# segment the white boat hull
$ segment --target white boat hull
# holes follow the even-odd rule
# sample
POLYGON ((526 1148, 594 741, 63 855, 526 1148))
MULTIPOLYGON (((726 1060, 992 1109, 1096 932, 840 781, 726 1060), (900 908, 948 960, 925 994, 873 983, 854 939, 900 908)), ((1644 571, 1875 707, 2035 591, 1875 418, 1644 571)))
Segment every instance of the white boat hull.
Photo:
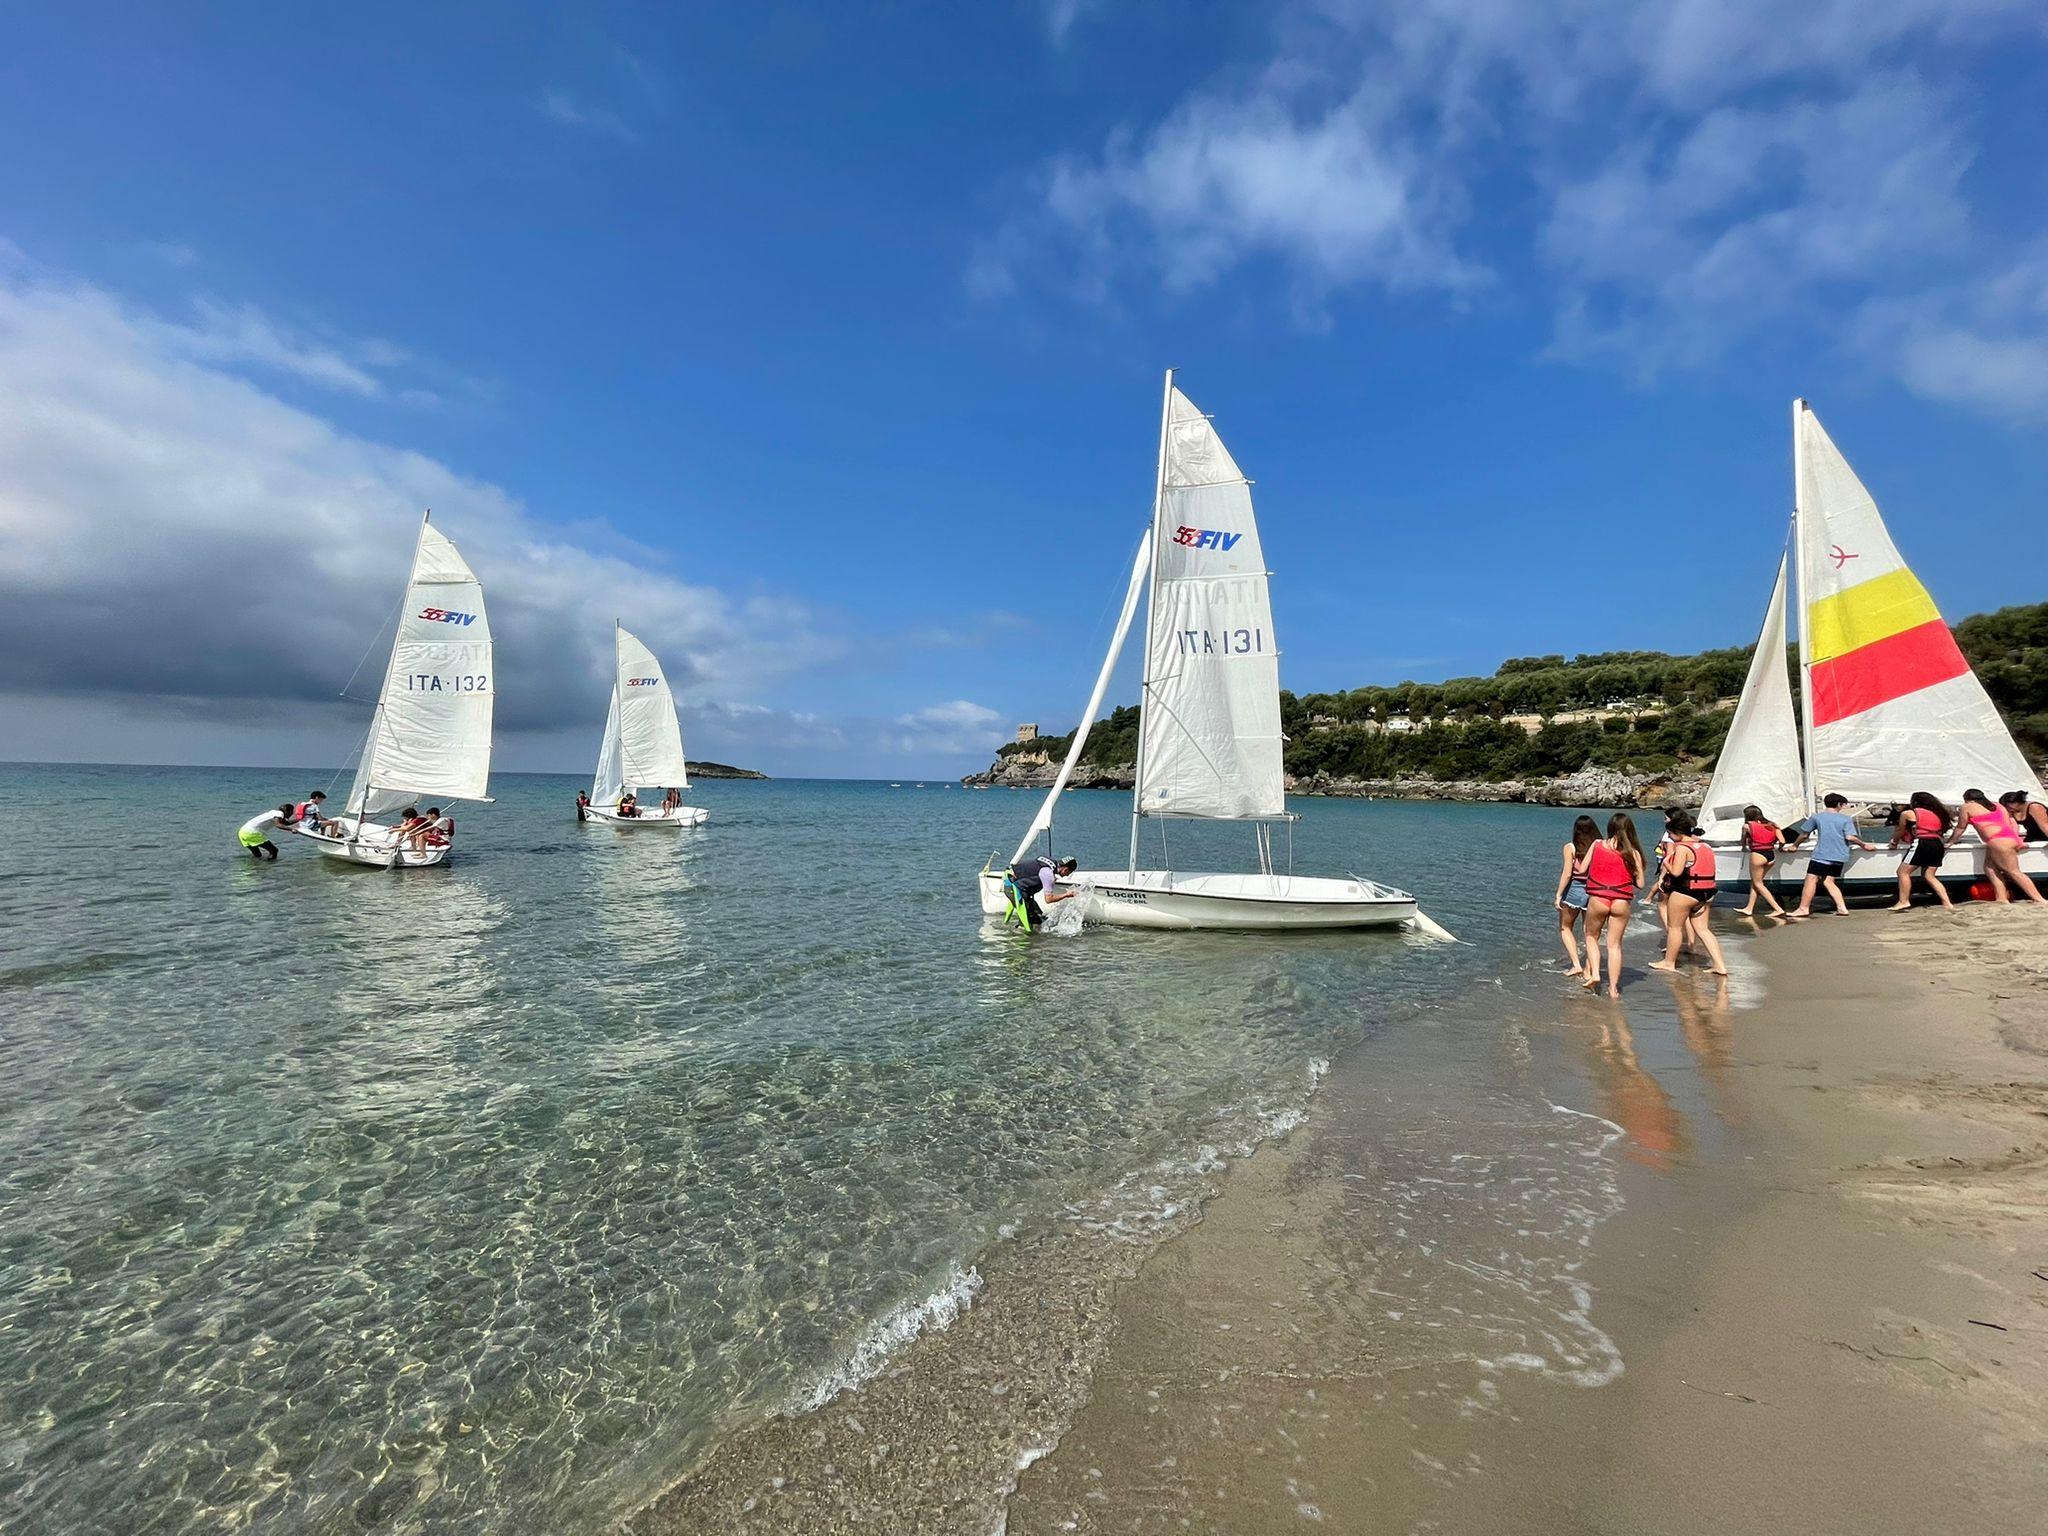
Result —
MULTIPOLYGON (((1093 887, 1083 912, 1084 923, 1169 930, 1270 931, 1348 929, 1395 926, 1415 920, 1418 909, 1414 896, 1370 881, 1282 875, 1242 874, 1177 874, 1165 871, 1113 872, 1079 871, 1058 881, 1061 888, 1093 887)), ((1007 911, 1001 871, 984 871, 979 878, 980 905, 984 914, 1000 917, 1007 911)))
POLYGON ((644 810, 634 817, 623 817, 614 812, 591 805, 583 808, 585 816, 592 820, 624 829, 636 829, 656 827, 673 829, 703 825, 708 819, 708 809, 684 805, 670 812, 658 809, 644 810))
MULTIPOLYGON (((1846 895, 1853 898, 1880 895, 1896 898, 1898 866, 1911 852, 1910 848, 1882 848, 1867 852, 1852 848, 1843 874, 1836 879, 1846 895)), ((1953 895, 1965 894, 1970 887, 1986 880, 1984 844, 1971 837, 1947 849, 1937 875, 1953 895)), ((1747 901, 1748 865, 1745 851, 1737 844, 1713 843, 1721 900, 1747 901)), ((1765 882, 1782 901, 1787 895, 1797 895, 1806 877, 1810 850, 1803 848, 1786 851, 1772 866, 1765 882)), ((2019 867, 2038 884, 2048 880, 2048 845, 2032 844, 2023 849, 2019 867)), ((1924 892, 1923 882, 1915 881, 1915 892, 1924 892)), ((1823 894, 1815 899, 1824 904, 1823 894)))
POLYGON ((452 849, 448 845, 398 848, 394 829, 377 823, 337 824, 337 831, 316 832, 297 827, 292 828, 293 833, 314 843, 325 856, 352 863, 377 868, 422 868, 439 866, 448 862, 452 849))

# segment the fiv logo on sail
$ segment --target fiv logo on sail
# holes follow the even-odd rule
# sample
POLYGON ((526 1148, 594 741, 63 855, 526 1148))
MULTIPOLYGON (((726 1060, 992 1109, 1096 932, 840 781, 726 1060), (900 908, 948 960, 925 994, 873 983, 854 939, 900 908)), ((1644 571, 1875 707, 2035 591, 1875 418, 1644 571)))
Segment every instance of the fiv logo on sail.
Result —
POLYGON ((1213 548, 1227 553, 1242 537, 1242 532, 1228 532, 1216 530, 1199 530, 1184 525, 1177 527, 1172 541, 1179 545, 1200 549, 1213 548))
POLYGON ((417 617, 425 620, 466 626, 474 622, 476 615, 433 607, 422 608, 417 617))

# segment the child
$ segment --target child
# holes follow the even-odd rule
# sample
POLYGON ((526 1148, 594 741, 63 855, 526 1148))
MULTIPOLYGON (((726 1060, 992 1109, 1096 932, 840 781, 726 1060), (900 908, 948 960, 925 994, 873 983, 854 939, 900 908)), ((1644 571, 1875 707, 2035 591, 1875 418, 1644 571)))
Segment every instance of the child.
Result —
POLYGON ((1562 860, 1554 904, 1559 913, 1559 933, 1570 964, 1567 975, 1582 975, 1584 968, 1580 957, 1576 929, 1586 912, 1589 902, 1586 880, 1587 864, 1592 847, 1599 839, 1598 825, 1590 815, 1580 814, 1574 824, 1570 841, 1561 846, 1562 860))
POLYGON ((288 825, 295 817, 295 807, 286 802, 273 811, 267 811, 245 822, 238 833, 239 841, 253 859, 276 861, 280 852, 268 836, 270 828, 288 825))
POLYGON ((1594 844, 1588 853, 1586 880, 1589 899, 1586 933, 1585 989, 1594 990, 1600 985, 1600 957, 1603 934, 1608 965, 1608 995, 1618 999, 1622 940, 1634 897, 1646 878, 1645 862, 1633 820, 1626 813, 1616 812, 1609 820, 1606 838, 1594 844))
POLYGON ((1786 911, 1766 886, 1767 876, 1777 857, 1782 840, 1780 829, 1766 817, 1760 807, 1753 804, 1744 808, 1743 846, 1749 871, 1750 893, 1748 903, 1738 911, 1744 916, 1754 916, 1758 900, 1766 902, 1774 915, 1783 916, 1786 911))
POLYGON ((1944 837, 1953 822, 1953 817, 1944 804, 1930 792, 1913 792, 1908 807, 1898 816, 1892 847, 1911 845, 1911 852, 1898 866, 1898 898, 1888 911, 1907 911, 1911 904, 1911 883, 1916 874, 1932 889, 1945 909, 1954 906, 1938 874, 1946 852, 1944 837))
POLYGON ((1797 921, 1812 917, 1811 904, 1818 890, 1824 887, 1832 900, 1836 915, 1847 915, 1847 901, 1838 881, 1846 868, 1850 847, 1873 852, 1875 846, 1854 836, 1855 818, 1846 812, 1847 798, 1836 792, 1824 796, 1823 810, 1794 824, 1787 834, 1813 832, 1814 840, 1799 906, 1786 916, 1797 921))
POLYGON ((1724 958, 1710 926, 1710 912, 1717 890, 1713 848, 1700 838, 1690 814, 1676 810, 1667 817, 1667 840, 1671 848, 1664 861, 1662 882, 1668 893, 1667 938, 1663 960, 1651 963, 1650 970, 1676 971, 1681 941, 1696 940, 1710 956, 1712 974, 1725 977, 1728 973, 1724 958))

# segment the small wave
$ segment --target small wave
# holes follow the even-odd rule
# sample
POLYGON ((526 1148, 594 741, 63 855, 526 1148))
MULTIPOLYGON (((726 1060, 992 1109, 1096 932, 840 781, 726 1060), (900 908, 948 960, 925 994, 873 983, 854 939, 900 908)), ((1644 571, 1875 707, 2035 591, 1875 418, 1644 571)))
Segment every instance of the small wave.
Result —
POLYGON ((928 1330, 943 1330, 970 1308, 983 1283, 977 1268, 962 1270, 957 1263, 950 1264, 945 1279, 938 1289, 923 1297, 904 1302, 880 1318, 863 1333, 844 1362, 820 1380, 796 1406, 798 1412, 813 1411, 879 1374, 892 1356, 928 1330))

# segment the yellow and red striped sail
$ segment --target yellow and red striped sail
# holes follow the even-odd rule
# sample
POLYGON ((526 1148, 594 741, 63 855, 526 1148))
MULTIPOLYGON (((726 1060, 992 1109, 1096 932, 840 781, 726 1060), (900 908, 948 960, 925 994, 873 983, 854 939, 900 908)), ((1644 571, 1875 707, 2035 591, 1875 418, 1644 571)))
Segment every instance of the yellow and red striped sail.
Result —
POLYGON ((1800 550, 1806 615, 1807 705, 1811 715, 1815 793, 1839 792, 1856 801, 1903 800, 1916 790, 1928 790, 1953 803, 1967 787, 1992 793, 2039 785, 1926 590, 1893 545, 1874 500, 1804 403, 1797 410, 1800 550))

